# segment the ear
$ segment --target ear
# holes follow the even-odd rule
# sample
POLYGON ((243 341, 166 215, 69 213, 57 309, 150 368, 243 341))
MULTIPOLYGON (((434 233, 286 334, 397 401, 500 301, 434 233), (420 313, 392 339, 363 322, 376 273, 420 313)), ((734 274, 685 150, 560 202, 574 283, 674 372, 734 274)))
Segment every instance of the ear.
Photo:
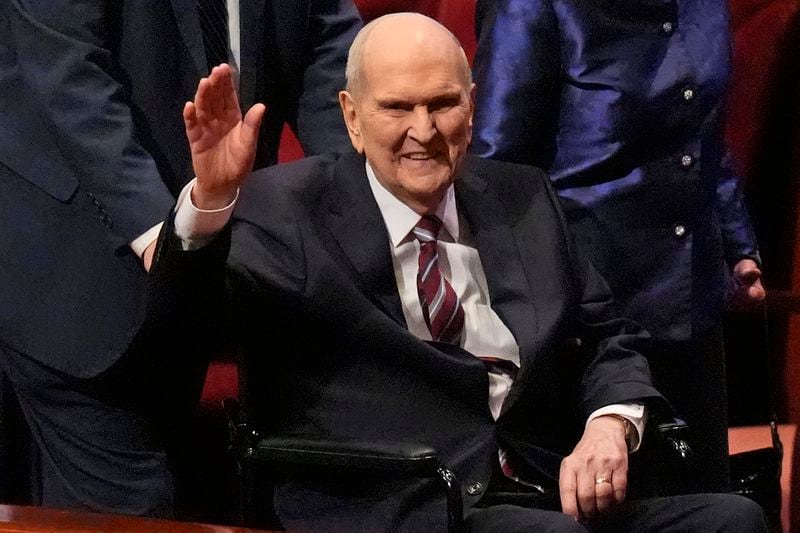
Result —
POLYGON ((471 129, 473 125, 473 118, 475 107, 475 90, 476 86, 475 83, 472 83, 470 88, 469 95, 469 117, 468 124, 471 129))
POLYGON ((364 147, 363 138, 361 132, 360 119, 359 121, 356 105, 350 93, 346 91, 339 91, 339 101, 343 116, 351 142, 355 150, 359 153, 363 153, 364 147))
POLYGON ((469 107, 467 123, 467 144, 470 144, 472 140, 473 124, 473 119, 475 107, 475 84, 473 83, 470 88, 469 95, 468 94, 469 107))

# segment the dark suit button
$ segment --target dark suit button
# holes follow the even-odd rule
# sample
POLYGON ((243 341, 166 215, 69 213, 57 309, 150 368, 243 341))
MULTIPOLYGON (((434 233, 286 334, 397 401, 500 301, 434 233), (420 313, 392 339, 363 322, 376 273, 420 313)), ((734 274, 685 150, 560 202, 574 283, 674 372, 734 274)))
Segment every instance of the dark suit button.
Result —
POLYGON ((667 21, 662 24, 662 31, 666 34, 671 34, 673 31, 674 27, 672 22, 668 21, 667 21))
POLYGON ((687 168, 688 168, 692 166, 694 162, 694 158, 690 155, 687 154, 682 156, 680 162, 682 167, 687 168))
POLYGON ((685 226, 678 224, 673 228, 674 234, 678 237, 682 237, 686 234, 686 230, 685 226))
POLYGON ((468 485, 467 490, 468 494, 473 496, 477 495, 481 493, 483 489, 483 487, 482 483, 475 481, 477 482, 472 482, 468 485))

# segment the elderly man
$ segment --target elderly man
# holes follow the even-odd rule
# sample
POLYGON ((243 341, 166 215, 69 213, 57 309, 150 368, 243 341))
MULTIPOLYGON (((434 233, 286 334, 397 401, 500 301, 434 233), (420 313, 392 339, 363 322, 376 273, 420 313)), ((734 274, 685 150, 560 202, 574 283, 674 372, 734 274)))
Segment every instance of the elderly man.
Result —
MULTIPOLYGON (((361 31, 351 48, 347 70, 348 90, 340 93, 340 102, 356 156, 310 158, 294 164, 258 172, 247 180, 263 106, 254 106, 242 120, 227 65, 219 67, 200 83, 196 99, 183 110, 198 180, 185 188, 159 249, 152 279, 165 316, 191 310, 197 321, 193 338, 206 335, 223 315, 234 323, 246 357, 251 382, 260 382, 250 400, 263 409, 259 423, 282 433, 354 439, 421 442, 434 446, 463 483, 468 531, 586 531, 587 527, 611 531, 686 531, 691 529, 759 531, 764 529, 758 506, 744 499, 725 496, 697 496, 626 503, 627 453, 639 445, 647 406, 658 406, 663 400, 650 383, 646 362, 634 349, 643 334, 636 326, 615 316, 604 283, 572 247, 545 175, 533 168, 464 157, 471 137, 472 85, 465 55, 453 36, 433 20, 413 13, 380 17, 361 31), (551 508, 536 508, 543 485, 558 481, 561 502, 551 508)), ((365 478, 356 480, 314 475, 276 486, 277 513, 290 531, 430 531, 444 528, 444 503, 432 482, 365 478)))

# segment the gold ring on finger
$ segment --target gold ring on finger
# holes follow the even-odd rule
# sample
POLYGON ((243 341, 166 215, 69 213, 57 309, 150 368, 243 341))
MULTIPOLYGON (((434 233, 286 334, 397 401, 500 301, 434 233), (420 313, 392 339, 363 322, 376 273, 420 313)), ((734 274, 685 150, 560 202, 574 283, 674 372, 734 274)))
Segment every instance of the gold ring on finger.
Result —
POLYGON ((609 479, 605 477, 597 477, 595 480, 595 484, 598 485, 608 483, 610 484, 611 483, 610 479, 609 479))

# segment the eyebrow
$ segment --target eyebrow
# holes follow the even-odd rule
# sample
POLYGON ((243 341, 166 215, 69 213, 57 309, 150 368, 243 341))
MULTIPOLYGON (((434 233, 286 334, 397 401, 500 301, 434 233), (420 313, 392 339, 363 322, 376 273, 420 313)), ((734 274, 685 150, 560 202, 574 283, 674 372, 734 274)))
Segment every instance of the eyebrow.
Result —
POLYGON ((453 90, 453 91, 435 95, 428 99, 418 102, 399 96, 388 96, 380 98, 376 98, 376 102, 382 107, 396 107, 438 104, 444 103, 448 104, 453 103, 457 103, 461 101, 461 92, 457 90, 453 90))

